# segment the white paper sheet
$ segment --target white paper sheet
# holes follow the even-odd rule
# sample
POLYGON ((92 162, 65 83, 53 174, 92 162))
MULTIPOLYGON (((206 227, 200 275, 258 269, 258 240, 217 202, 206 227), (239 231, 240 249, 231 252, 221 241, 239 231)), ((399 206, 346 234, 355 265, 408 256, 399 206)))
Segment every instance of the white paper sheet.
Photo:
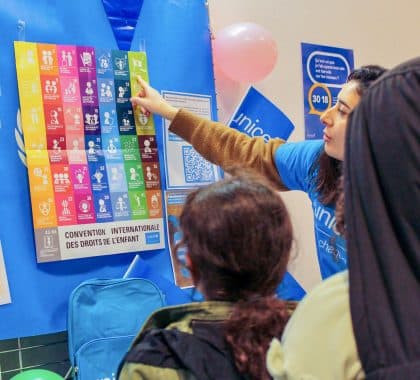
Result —
MULTIPOLYGON (((173 133, 168 131, 170 121, 166 120, 164 121, 166 180, 168 189, 183 189, 194 188, 212 183, 220 179, 220 173, 218 167, 207 161, 199 155, 191 145, 173 133)), ((191 111, 197 115, 207 119, 211 119, 211 97, 197 94, 191 94, 163 91, 162 95, 171 105, 191 111)))
POLYGON ((1 241, 0 242, 0 305, 5 304, 11 303, 11 299, 9 289, 7 276, 4 263, 1 241))

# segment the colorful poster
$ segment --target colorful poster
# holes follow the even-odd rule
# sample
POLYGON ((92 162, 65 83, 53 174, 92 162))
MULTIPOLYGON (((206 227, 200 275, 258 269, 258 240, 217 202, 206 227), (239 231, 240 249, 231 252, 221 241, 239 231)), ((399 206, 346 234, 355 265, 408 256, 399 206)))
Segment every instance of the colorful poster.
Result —
MULTIPOLYGON (((164 118, 164 137, 165 151, 166 181, 168 189, 185 188, 194 188, 212 183, 220 179, 220 173, 218 167, 205 160, 191 145, 175 134, 168 130, 170 122, 164 118)), ((188 110, 206 119, 211 119, 211 97, 202 95, 179 93, 163 91, 162 95, 169 103, 176 107, 188 110)))
POLYGON ((351 71, 354 67, 353 54, 353 50, 341 48, 301 43, 302 60, 304 103, 305 129, 305 139, 321 139, 323 135, 323 131, 324 127, 319 118, 324 111, 336 103, 338 93, 351 71))
POLYGON ((37 257, 37 262, 45 262, 137 251, 160 249, 164 247, 163 230, 162 199, 159 164, 153 119, 142 114, 139 109, 133 110, 129 98, 140 90, 136 79, 138 75, 148 82, 147 61, 145 52, 131 52, 101 49, 91 47, 20 42, 15 42, 16 63, 23 129, 27 159, 37 257))
POLYGON ((1 241, 0 242, 0 305, 11 303, 11 299, 9 289, 7 275, 6 273, 4 261, 2 248, 1 241))
POLYGON ((186 266, 186 248, 180 247, 175 251, 175 246, 181 241, 182 235, 179 226, 179 216, 180 216, 187 197, 190 191, 186 190, 174 190, 165 192, 165 199, 167 223, 167 228, 170 254, 175 283, 182 288, 192 287, 193 284, 191 276, 186 266))
POLYGON ((262 137, 266 142, 272 138, 276 137, 287 140, 294 129, 294 125, 286 115, 274 104, 261 93, 251 86, 247 92, 229 121, 228 125, 252 137, 262 137))

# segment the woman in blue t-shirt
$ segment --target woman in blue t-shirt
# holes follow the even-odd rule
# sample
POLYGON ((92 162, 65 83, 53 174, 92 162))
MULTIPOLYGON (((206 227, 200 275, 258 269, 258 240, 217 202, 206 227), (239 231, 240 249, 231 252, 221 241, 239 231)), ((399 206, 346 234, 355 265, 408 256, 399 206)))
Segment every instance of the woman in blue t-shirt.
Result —
POLYGON ((338 95, 336 104, 324 112, 320 118, 325 127, 323 131, 323 140, 314 140, 284 144, 274 153, 274 161, 283 183, 289 190, 300 190, 306 192, 311 200, 314 217, 315 238, 321 275, 323 279, 347 268, 347 257, 344 239, 335 232, 335 203, 339 193, 337 183, 341 173, 341 166, 344 155, 344 141, 348 117, 359 102, 365 91, 373 81, 377 79, 386 70, 378 66, 364 66, 353 71, 349 76, 338 95))
MULTIPOLYGON (((336 104, 321 115, 321 120, 325 127, 323 140, 314 140, 286 143, 282 139, 274 138, 265 143, 262 137, 252 137, 217 122, 206 120, 183 109, 177 109, 166 102, 158 92, 139 78, 142 89, 139 94, 131 99, 134 107, 139 106, 143 113, 154 113, 172 121, 169 129, 190 143, 207 160, 222 167, 227 173, 232 166, 252 168, 263 174, 280 190, 300 190, 306 192, 311 200, 313 209, 317 252, 322 278, 326 278, 335 273, 347 268, 347 258, 344 240, 335 233, 335 203, 337 196, 337 184, 341 171, 341 164, 344 154, 344 139, 348 116, 359 102, 368 86, 386 71, 383 67, 368 65, 355 70, 351 73, 338 95, 336 104)), ((279 288, 279 295, 286 299, 301 299, 305 293, 297 284, 289 273, 279 288)))

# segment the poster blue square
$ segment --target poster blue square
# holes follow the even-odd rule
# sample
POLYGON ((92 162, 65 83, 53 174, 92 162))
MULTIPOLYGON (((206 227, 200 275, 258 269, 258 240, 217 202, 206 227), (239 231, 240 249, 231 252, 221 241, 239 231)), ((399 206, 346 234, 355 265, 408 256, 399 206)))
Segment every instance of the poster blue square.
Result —
POLYGON ((96 219, 97 223, 105 222, 109 222, 114 221, 112 211, 111 198, 109 192, 104 190, 105 191, 97 191, 93 192, 94 203, 96 219))
POLYGON ((349 49, 303 43, 301 44, 302 64, 304 101, 305 139, 322 139, 324 126, 320 120, 320 116, 330 107, 336 103, 338 94, 342 86, 346 81, 349 74, 354 67, 353 51, 349 49))

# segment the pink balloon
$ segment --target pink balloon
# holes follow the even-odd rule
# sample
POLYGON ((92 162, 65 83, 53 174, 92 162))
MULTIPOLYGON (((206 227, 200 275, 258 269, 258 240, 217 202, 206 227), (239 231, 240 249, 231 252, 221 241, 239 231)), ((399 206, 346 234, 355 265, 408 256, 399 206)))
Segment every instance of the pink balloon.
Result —
POLYGON ((214 63, 218 66, 223 73, 235 81, 251 83, 259 81, 266 77, 274 68, 277 58, 277 47, 270 32, 258 24, 247 22, 230 25, 220 30, 216 35, 213 46, 214 63))

